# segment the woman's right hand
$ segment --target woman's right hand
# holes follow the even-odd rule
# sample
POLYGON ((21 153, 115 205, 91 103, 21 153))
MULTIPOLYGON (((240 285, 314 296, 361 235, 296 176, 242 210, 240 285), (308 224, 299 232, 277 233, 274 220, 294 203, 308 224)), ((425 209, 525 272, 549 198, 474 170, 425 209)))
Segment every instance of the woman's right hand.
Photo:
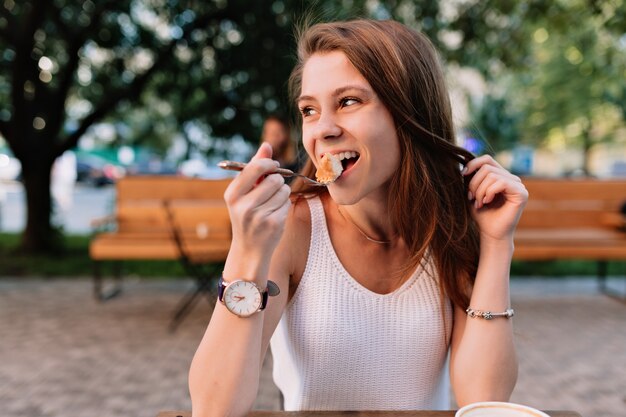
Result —
POLYGON ((280 240, 285 226, 287 216, 290 206, 290 189, 281 175, 274 173, 279 164, 271 159, 272 149, 269 144, 263 143, 249 163, 232 182, 227 189, 224 196, 230 215, 233 235, 231 249, 249 256, 270 257, 280 240))

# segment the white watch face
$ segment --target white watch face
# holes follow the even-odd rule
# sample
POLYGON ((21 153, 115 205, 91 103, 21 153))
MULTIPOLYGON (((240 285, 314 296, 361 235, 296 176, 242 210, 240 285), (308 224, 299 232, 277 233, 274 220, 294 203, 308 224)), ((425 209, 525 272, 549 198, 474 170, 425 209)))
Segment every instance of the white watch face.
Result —
POLYGON ((251 282, 241 281, 235 281, 226 287, 223 297, 223 301, 228 310, 241 317, 247 317, 253 314, 259 310, 262 301, 260 292, 257 286, 251 282))

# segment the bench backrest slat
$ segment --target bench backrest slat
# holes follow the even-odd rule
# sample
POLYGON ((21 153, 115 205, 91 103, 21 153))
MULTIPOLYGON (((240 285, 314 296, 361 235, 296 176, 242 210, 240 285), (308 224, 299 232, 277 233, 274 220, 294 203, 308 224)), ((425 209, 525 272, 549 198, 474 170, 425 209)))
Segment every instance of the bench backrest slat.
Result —
POLYGON ((123 202, 133 200, 162 200, 167 199, 171 200, 182 199, 186 200, 213 199, 222 199, 227 186, 231 183, 231 179, 208 180, 195 178, 159 176, 130 176, 119 180, 116 187, 117 195, 117 202, 123 202))
POLYGON ((524 178, 523 182, 529 192, 529 200, 521 218, 518 228, 606 228, 603 218, 604 214, 618 212, 621 205, 626 203, 626 180, 566 180, 561 179, 552 180, 529 178, 524 178))
POLYGON ((116 185, 117 194, 116 205, 117 231, 121 233, 138 233, 142 232, 157 233, 171 233, 170 219, 165 208, 166 201, 169 206, 175 222, 180 232, 187 235, 205 238, 209 235, 213 238, 226 238, 230 236, 230 222, 223 195, 231 180, 207 180, 179 177, 147 176, 122 178, 116 185))

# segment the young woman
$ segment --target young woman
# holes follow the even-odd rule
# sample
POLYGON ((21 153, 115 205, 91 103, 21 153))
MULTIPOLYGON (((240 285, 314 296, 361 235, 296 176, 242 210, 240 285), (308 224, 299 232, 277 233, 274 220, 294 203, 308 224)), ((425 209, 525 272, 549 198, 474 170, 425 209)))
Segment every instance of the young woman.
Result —
POLYGON ((233 238, 221 285, 220 298, 192 364, 189 377, 194 416, 243 416, 250 408, 257 393, 259 374, 270 340, 275 363, 274 377, 285 398, 285 409, 449 409, 449 383, 459 405, 482 400, 508 400, 517 376, 509 295, 509 271, 513 248, 513 232, 528 197, 522 182, 488 156, 475 157, 455 145, 450 106, 440 63, 433 47, 425 37, 396 22, 360 20, 315 25, 306 30, 299 39, 298 61, 291 78, 291 89, 302 118, 302 141, 310 159, 303 172, 312 177, 325 152, 342 158, 343 174, 326 188, 307 189, 303 184, 294 184, 294 195, 277 173, 270 146, 264 144, 224 194, 231 214, 233 238))

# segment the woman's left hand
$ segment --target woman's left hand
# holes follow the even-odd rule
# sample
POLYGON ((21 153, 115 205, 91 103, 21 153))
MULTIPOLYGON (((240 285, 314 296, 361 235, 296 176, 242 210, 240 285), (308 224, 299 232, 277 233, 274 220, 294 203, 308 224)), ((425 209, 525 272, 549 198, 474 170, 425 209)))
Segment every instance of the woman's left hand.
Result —
POLYGON ((495 243, 503 241, 512 241, 514 231, 528 198, 528 192, 518 177, 510 173, 499 164, 490 155, 484 155, 470 161, 462 172, 465 177, 475 173, 468 186, 468 197, 473 204, 472 214, 480 229, 481 241, 489 240, 495 243))

